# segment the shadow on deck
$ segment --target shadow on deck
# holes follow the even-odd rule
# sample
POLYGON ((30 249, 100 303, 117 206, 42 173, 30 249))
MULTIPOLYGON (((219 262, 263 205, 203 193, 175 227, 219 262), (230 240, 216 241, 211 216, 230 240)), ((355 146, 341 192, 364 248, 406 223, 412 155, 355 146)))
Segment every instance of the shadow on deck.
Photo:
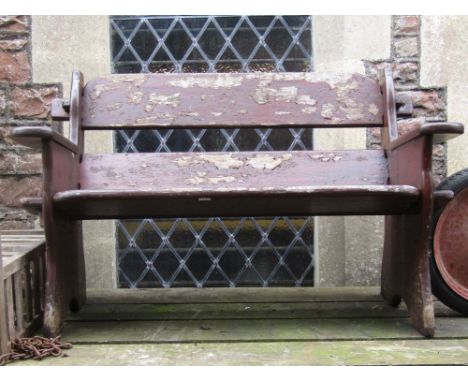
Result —
POLYGON ((63 331, 63 340, 73 342, 73 349, 67 351, 68 357, 14 363, 13 365, 275 365, 415 365, 468 364, 468 320, 436 301, 436 336, 432 339, 426 339, 410 326, 405 306, 395 309, 386 305, 375 288, 273 288, 269 289, 246 288, 242 289, 89 290, 88 302, 80 312, 70 316, 63 331))

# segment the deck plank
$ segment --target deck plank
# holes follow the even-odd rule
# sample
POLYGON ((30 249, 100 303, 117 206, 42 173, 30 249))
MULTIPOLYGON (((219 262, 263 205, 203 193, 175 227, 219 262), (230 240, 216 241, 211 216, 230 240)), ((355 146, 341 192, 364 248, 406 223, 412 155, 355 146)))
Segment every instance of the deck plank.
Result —
MULTIPOLYGON (((156 321, 167 320, 222 319, 226 320, 272 318, 276 319, 283 318, 357 318, 384 317, 388 318, 399 317, 408 317, 408 311, 403 303, 397 308, 393 308, 383 301, 344 301, 338 302, 326 301, 322 302, 297 302, 279 303, 273 302, 235 303, 225 303, 189 304, 185 303, 173 304, 116 304, 102 303, 85 305, 80 312, 70 315, 68 321, 146 321, 151 320, 156 321)), ((460 316, 460 314, 452 310, 436 300, 435 305, 436 315, 440 317, 460 316)))
POLYGON ((178 303, 202 304, 211 303, 278 302, 345 301, 384 301, 380 295, 380 288, 376 287, 317 288, 307 287, 299 287, 295 288, 287 287, 261 288, 253 287, 249 288, 171 288, 165 289, 161 288, 117 289, 87 289, 87 302, 91 304, 106 303, 127 304, 178 303))
MULTIPOLYGON (((238 342, 283 341, 354 340, 407 339, 421 338, 421 334, 412 328, 407 318, 363 318, 349 319, 262 319, 240 320, 189 320, 145 321, 105 321, 67 322, 64 327, 63 338, 73 343, 176 343, 201 342, 238 342)), ((463 318, 440 317, 436 321, 436 337, 441 338, 459 338, 466 335, 467 320, 463 318)))
POLYGON ((219 365, 410 365, 468 365, 468 339, 442 340, 431 340, 420 339, 409 341, 354 341, 284 342, 175 344, 77 345, 66 352, 70 357, 48 358, 41 361, 30 361, 13 363, 18 366, 29 365, 41 366, 60 365, 219 365))

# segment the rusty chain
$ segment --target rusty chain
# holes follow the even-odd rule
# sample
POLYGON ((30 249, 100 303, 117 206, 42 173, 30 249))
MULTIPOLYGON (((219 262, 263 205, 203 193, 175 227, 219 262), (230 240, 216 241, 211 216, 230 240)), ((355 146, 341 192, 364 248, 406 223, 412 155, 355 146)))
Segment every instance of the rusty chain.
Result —
POLYGON ((40 360, 46 357, 51 356, 59 357, 60 356, 67 356, 63 353, 63 349, 68 349, 72 348, 72 343, 60 343, 61 336, 53 338, 48 338, 37 336, 27 338, 16 338, 11 341, 11 351, 1 356, 0 357, 0 366, 6 365, 8 363, 18 360, 22 360, 31 359, 40 360))

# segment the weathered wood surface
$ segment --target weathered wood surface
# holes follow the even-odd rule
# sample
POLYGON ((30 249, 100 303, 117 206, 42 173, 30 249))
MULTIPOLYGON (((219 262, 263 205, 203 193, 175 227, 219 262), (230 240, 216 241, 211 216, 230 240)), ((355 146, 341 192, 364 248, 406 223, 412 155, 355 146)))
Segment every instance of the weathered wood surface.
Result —
POLYGON ((352 150, 316 151, 239 152, 233 153, 158 153, 84 154, 80 167, 80 182, 82 190, 146 190, 164 194, 222 191, 238 191, 279 192, 283 190, 291 192, 300 192, 314 186, 343 186, 386 185, 388 177, 387 163, 383 150, 352 150))
POLYGON ((79 219, 155 217, 225 216, 259 216, 329 214, 378 214, 399 213, 416 206, 419 195, 417 187, 402 185, 387 185, 388 174, 386 160, 382 150, 351 150, 347 151, 316 151, 261 153, 255 152, 225 153, 105 154, 84 155, 80 168, 80 188, 62 191, 54 195, 54 201, 65 215, 79 219), (237 197, 238 203, 232 201, 237 197))
POLYGON ((209 127, 288 126, 292 124, 298 126, 329 126, 333 127, 348 126, 382 126, 383 120, 382 96, 378 82, 359 74, 345 75, 314 73, 241 73, 219 74, 211 73, 199 74, 149 74, 115 75, 94 79, 87 83, 84 88, 83 105, 83 129, 98 129, 170 127, 209 127))
MULTIPOLYGON (((263 303, 256 302, 252 303, 245 302, 241 303, 211 303, 195 304, 191 303, 145 304, 115 304, 105 303, 85 305, 81 311, 70 316, 67 321, 139 321, 190 320, 195 319, 200 320, 221 319, 226 320, 249 319, 257 319, 267 317, 273 319, 304 318, 371 318, 384 317, 389 318, 408 317, 408 311, 404 305, 396 309, 381 301, 344 301, 338 302, 326 301, 324 302, 294 302, 281 303, 277 302, 263 303)), ((438 317, 450 317, 457 316, 456 313, 439 302, 436 302, 438 317)))
POLYGON ((53 141, 45 141, 43 145, 44 186, 43 191, 43 216, 47 250, 46 265, 47 272, 43 331, 46 336, 54 337, 58 335, 63 324, 63 320, 70 308, 76 309, 84 303, 86 297, 85 282, 85 270, 83 248, 82 225, 81 220, 72 220, 66 217, 57 210, 53 200, 54 195, 58 192, 71 189, 77 189, 79 184, 79 156, 53 141))
POLYGON ((175 288, 169 289, 149 288, 127 289, 88 289, 87 294, 87 306, 101 304, 200 304, 223 303, 260 303, 271 302, 280 303, 303 302, 325 302, 348 301, 382 302, 378 287, 354 287, 340 288, 340 293, 337 293, 337 288, 284 287, 272 288, 175 288))
POLYGON ((385 215, 406 212, 410 213, 418 207, 419 190, 410 186, 372 186, 326 187, 317 186, 298 191, 277 190, 277 192, 239 191, 227 192, 220 190, 208 192, 202 191, 171 193, 164 193, 149 191, 117 190, 76 190, 57 193, 54 198, 55 204, 64 216, 73 219, 156 218, 207 217, 272 216, 337 215, 385 215))
POLYGON ((140 290, 89 291, 89 299, 82 312, 74 315, 66 322, 63 334, 64 340, 73 342, 74 347, 67 352, 69 357, 47 359, 41 362, 29 361, 15 365, 363 365, 468 364, 468 342, 466 335, 467 319, 436 302, 437 327, 436 338, 424 341, 418 332, 411 327, 406 308, 392 309, 385 305, 376 288, 280 288, 261 288, 194 290, 187 295, 188 288, 170 290, 152 290, 154 297, 148 298, 151 290, 143 290, 136 304, 134 298, 140 290), (307 302, 301 302, 300 298, 305 298, 307 302), (291 297, 294 302, 286 302, 291 297))
POLYGON ((0 319, 2 351, 5 351, 5 342, 9 342, 11 338, 30 335, 42 325, 42 316, 43 276, 45 250, 44 233, 40 230, 0 230, 0 243, 2 250, 0 260, 3 265, 0 274, 1 291, 0 306, 0 319))
MULTIPOLYGON (((300 319, 296 318, 280 319, 272 319, 265 317, 261 319, 235 320, 177 320, 155 321, 105 321, 68 322, 64 325, 63 336, 73 343, 162 343, 215 342, 285 341, 326 340, 350 340, 357 339, 362 340, 393 339, 397 338, 406 339, 421 339, 421 334, 413 328, 407 318, 354 318, 300 319)), ((437 335, 444 338, 458 338, 462 333, 466 333, 467 320, 449 317, 437 317, 437 335)))
POLYGON ((415 340, 357 341, 303 341, 299 342, 279 341, 269 342, 158 344, 101 344, 76 345, 68 351, 69 357, 44 359, 41 363, 33 361, 11 364, 15 366, 32 365, 36 366, 77 365, 105 366, 109 365, 118 366, 130 365, 137 366, 211 365, 270 366, 296 366, 381 365, 467 365, 468 339, 432 340, 415 340))

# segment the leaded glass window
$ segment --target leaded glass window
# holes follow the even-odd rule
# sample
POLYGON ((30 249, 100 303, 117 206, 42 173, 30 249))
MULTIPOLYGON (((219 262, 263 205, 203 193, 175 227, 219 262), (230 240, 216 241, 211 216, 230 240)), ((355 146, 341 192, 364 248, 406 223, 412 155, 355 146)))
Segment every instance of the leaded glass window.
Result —
MULTIPOLYGON (((209 219, 163 219, 121 220, 117 222, 117 237, 118 275, 120 287, 239 286, 314 285, 313 221, 311 217, 277 217, 273 218, 245 217, 224 219, 213 217, 209 219)), ((112 64, 114 73, 167 72, 241 72, 264 71, 312 71, 312 51, 311 18, 306 16, 118 16, 111 18, 112 52, 112 64)), ((255 151, 312 149, 312 130, 305 128, 275 129, 214 129, 156 130, 118 130, 115 137, 115 150, 120 152, 255 151)))

